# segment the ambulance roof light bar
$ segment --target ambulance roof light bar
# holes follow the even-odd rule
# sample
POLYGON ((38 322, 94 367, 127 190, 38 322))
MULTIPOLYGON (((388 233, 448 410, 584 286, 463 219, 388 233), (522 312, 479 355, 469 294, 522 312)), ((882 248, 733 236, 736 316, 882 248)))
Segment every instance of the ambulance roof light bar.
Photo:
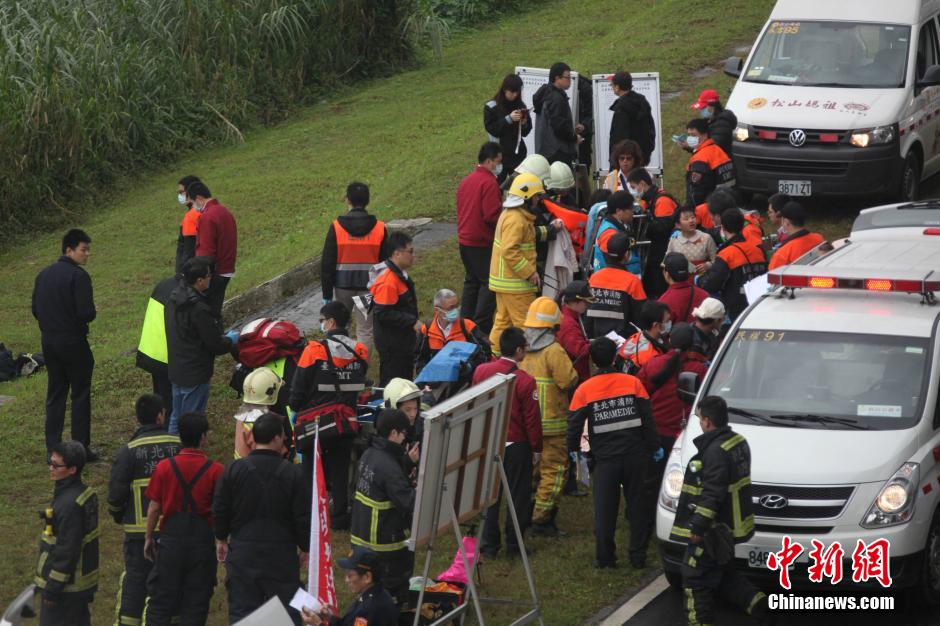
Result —
POLYGON ((926 303, 931 304, 935 302, 934 292, 940 291, 940 271, 928 270, 886 270, 788 265, 769 272, 767 278, 769 284, 781 286, 793 298, 793 290, 800 288, 817 289, 838 289, 861 290, 877 292, 914 293, 922 295, 926 303))

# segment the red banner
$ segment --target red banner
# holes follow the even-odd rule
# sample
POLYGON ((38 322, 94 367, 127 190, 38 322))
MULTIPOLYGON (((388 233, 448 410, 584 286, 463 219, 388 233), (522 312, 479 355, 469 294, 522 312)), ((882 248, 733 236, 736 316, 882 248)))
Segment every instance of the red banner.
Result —
POLYGON ((319 446, 319 432, 317 434, 313 449, 314 458, 313 467, 313 495, 308 580, 308 593, 317 599, 322 605, 336 608, 337 604, 334 579, 330 534, 329 503, 322 467, 322 457, 319 446))

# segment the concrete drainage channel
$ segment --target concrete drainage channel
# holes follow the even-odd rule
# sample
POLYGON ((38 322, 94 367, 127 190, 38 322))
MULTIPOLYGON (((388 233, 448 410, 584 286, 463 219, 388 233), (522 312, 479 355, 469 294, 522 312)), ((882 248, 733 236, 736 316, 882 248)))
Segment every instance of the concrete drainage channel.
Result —
MULTIPOLYGON (((321 257, 319 255, 227 301, 222 311, 227 327, 240 328, 249 321, 263 317, 285 319, 295 323, 303 334, 319 328, 319 311, 322 306, 322 296, 319 282, 321 257)), ((456 223, 434 222, 428 217, 407 220, 397 220, 386 223, 389 230, 402 230, 412 233, 417 251, 430 251, 456 236, 456 223)))

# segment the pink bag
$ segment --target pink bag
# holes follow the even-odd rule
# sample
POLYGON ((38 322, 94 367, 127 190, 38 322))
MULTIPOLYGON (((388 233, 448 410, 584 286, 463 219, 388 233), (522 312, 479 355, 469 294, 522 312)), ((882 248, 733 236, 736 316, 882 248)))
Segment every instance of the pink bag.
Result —
MULTIPOLYGON (((464 567, 464 562, 460 550, 458 549, 450 567, 446 570, 437 576, 435 580, 447 582, 458 583, 464 585, 468 584, 467 572, 464 567)), ((472 569, 477 558, 476 546, 477 542, 475 537, 463 537, 463 548, 467 556, 467 561, 472 569)))

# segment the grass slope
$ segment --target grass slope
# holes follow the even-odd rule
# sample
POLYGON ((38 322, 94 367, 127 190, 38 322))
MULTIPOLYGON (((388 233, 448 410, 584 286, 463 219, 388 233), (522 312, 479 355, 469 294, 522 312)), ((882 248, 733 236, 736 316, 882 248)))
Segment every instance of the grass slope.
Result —
MULTIPOLYGON (((560 57, 587 74, 623 68, 661 72, 664 91, 686 90, 682 96, 664 104, 664 136, 681 129, 692 112, 688 107, 700 88, 716 87, 726 94, 732 81, 716 74, 694 82, 689 73, 730 53, 732 43, 747 42, 766 17, 772 1, 737 0, 726 2, 663 0, 625 12, 599 0, 558 0, 453 39, 441 60, 419 69, 353 89, 300 114, 294 121, 274 129, 249 133, 244 144, 204 150, 161 172, 121 186, 109 204, 76 221, 94 237, 91 265, 99 313, 90 338, 97 362, 93 389, 95 446, 109 457, 132 431, 132 401, 149 386, 149 379, 133 366, 132 347, 136 345, 145 301, 154 283, 170 273, 180 210, 175 201, 175 181, 181 174, 198 173, 240 220, 240 259, 229 295, 237 294, 318 252, 327 224, 340 209, 344 186, 351 179, 362 179, 373 187, 373 210, 386 219, 421 216, 453 218, 453 193, 460 178, 472 167, 476 149, 485 136, 481 127, 481 106, 513 65, 546 66, 560 57)), ((4 384, 1 392, 17 398, 0 411, 6 429, 5 461, 0 468, 0 579, 4 582, 0 605, 7 602, 31 579, 39 524, 34 512, 47 504, 51 486, 46 478, 42 437, 44 376, 4 384)), ((631 583, 632 575, 598 576, 589 568, 592 546, 590 504, 563 506, 562 522, 576 533, 567 543, 541 545, 535 566, 549 623, 571 623, 611 601, 631 583)), ((28 308, 34 275, 58 255, 58 237, 48 233, 0 252, 0 339, 17 351, 39 349, 38 330, 28 308)), ((121 562, 119 528, 102 514, 102 582, 94 607, 94 624, 110 620, 121 562)), ((230 362, 222 358, 210 402, 211 452, 219 460, 231 458, 231 416, 237 402, 225 386, 230 362)), ((423 304, 439 286, 459 286, 461 271, 452 244, 419 260, 416 278, 423 304)), ((487 593, 498 596, 512 589, 525 596, 518 566, 498 562, 487 568, 487 593)), ((670 146, 667 150, 667 186, 681 196, 684 153, 670 146)), ((109 462, 90 467, 87 477, 104 500, 109 462)), ((224 623, 224 592, 219 588, 210 624, 224 623)), ((441 549, 441 560, 449 560, 453 549, 441 549)), ((343 552, 345 537, 339 536, 336 552, 343 552)))

